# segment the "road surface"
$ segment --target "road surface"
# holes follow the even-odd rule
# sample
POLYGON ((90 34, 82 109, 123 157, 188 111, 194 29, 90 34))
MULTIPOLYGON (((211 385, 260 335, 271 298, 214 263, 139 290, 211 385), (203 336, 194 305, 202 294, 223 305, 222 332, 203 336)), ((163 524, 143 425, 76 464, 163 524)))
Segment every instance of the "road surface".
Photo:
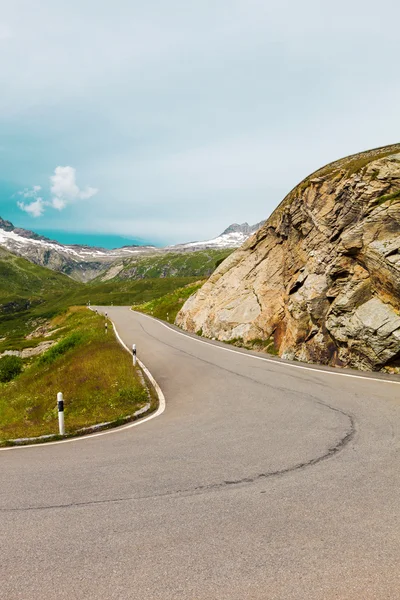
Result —
POLYGON ((166 395, 166 412, 139 426, 88 439, 38 447, 0 451, 0 599, 5 600, 97 600, 101 599, 142 600, 373 600, 400 599, 400 385, 375 377, 345 377, 330 369, 301 369, 281 361, 261 360, 251 354, 222 344, 203 342, 155 320, 122 307, 106 308, 127 345, 137 343, 138 355, 152 373, 166 395))

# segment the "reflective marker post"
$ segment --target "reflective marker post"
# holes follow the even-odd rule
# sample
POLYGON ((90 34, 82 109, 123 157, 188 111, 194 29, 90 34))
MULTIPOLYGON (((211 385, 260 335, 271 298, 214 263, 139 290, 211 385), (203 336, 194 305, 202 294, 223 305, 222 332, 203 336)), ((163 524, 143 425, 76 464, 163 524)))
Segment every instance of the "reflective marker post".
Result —
POLYGON ((64 435, 65 434, 64 413, 64 408, 63 395, 60 391, 57 395, 58 421, 59 419, 59 431, 60 435, 64 435))
POLYGON ((136 366, 136 344, 133 344, 132 347, 133 362, 133 366, 136 366))

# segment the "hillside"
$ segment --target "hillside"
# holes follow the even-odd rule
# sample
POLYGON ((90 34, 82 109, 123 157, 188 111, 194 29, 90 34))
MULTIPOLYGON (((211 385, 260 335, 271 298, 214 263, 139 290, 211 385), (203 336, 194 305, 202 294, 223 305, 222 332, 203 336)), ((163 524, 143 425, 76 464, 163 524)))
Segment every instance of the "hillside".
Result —
POLYGON ((187 301, 177 317, 177 323, 185 329, 222 340, 237 340, 247 344, 256 339, 273 342, 275 350, 283 358, 368 369, 398 369, 400 351, 400 144, 358 154, 332 163, 312 174, 291 191, 258 232, 224 261, 202 288, 187 301))
POLYGON ((12 303, 19 299, 24 298, 31 303, 44 299, 49 296, 59 295, 68 290, 75 290, 80 287, 76 282, 66 276, 36 265, 5 250, 0 247, 0 313, 5 313, 12 310, 12 303))
POLYGON ((113 265, 107 272, 98 277, 95 281, 126 280, 137 280, 151 278, 180 277, 195 277, 202 278, 209 277, 215 269, 233 250, 232 248, 218 250, 212 249, 189 252, 176 252, 172 251, 150 256, 140 256, 133 258, 123 260, 121 263, 113 265))

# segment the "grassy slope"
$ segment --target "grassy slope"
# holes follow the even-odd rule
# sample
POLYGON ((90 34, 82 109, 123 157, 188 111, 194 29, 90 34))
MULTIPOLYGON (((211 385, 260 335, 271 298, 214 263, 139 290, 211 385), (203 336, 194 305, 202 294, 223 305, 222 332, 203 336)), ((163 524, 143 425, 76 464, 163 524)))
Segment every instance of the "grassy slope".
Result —
POLYGON ((219 262, 220 262, 232 253, 233 249, 220 249, 218 250, 211 249, 189 252, 170 252, 159 255, 138 257, 133 259, 127 259, 123 261, 124 269, 114 278, 117 280, 129 278, 135 279, 150 278, 177 277, 194 277, 201 278, 208 277, 214 270, 219 262))
POLYGON ((133 305, 133 309, 170 322, 174 322, 177 314, 185 301, 203 285, 204 281, 205 280, 192 283, 184 287, 179 288, 165 295, 145 303, 133 305))
POLYGON ((104 318, 84 308, 75 308, 54 319, 52 325, 59 330, 60 342, 30 364, 22 374, 9 384, 0 384, 0 442, 8 439, 58 433, 58 426, 56 404, 56 395, 60 390, 64 393, 66 429, 69 433, 83 427, 106 421, 115 420, 133 413, 149 401, 147 392, 140 379, 138 373, 133 370, 131 357, 118 343, 111 328, 109 332, 105 333, 104 318))
POLYGON ((64 296, 80 290, 83 286, 64 275, 36 265, 5 250, 0 247, 0 352, 6 349, 17 349, 33 344, 24 340, 24 336, 29 333, 42 321, 53 316, 67 305, 61 301, 64 296))
POLYGON ((36 302, 50 295, 59 294, 64 293, 66 289, 75 289, 79 287, 79 284, 63 275, 42 267, 36 265, 5 250, 0 247, 0 303, 3 307, 3 312, 8 309, 3 305, 5 304, 19 298, 29 298, 32 302, 36 302))

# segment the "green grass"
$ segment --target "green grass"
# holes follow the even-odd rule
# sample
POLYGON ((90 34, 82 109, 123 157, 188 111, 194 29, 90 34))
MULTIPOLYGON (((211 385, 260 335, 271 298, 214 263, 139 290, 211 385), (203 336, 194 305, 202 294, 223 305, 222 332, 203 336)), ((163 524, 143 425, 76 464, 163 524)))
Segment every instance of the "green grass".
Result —
POLYGON ((38 365, 50 365, 63 355, 85 341, 81 331, 77 331, 73 331, 70 335, 61 339, 56 345, 52 347, 42 355, 40 357, 38 360, 38 365))
MULTIPOLYGON (((222 249, 220 250, 210 249, 187 252, 171 252, 149 256, 139 256, 135 258, 130 258, 123 261, 123 268, 111 281, 131 279, 137 280, 144 279, 179 277, 189 277, 202 278, 209 277, 218 265, 233 252, 233 249, 222 249)), ((97 282, 102 280, 104 274, 95 279, 97 282)))
POLYGON ((81 285, 64 275, 36 265, 5 250, 0 247, 0 314, 7 314, 7 304, 14 301, 28 299, 31 304, 35 304, 40 303, 43 299, 51 294, 59 295, 63 294, 67 290, 78 289, 81 285))
POLYGON ((389 194, 384 195, 378 198, 377 199, 376 201, 378 204, 382 204, 387 202, 391 202, 395 200, 400 199, 400 191, 396 191, 396 192, 389 194))
POLYGON ((4 383, 8 382, 12 380, 22 372, 23 368, 23 362, 21 358, 17 356, 11 355, 7 355, 0 358, 0 382, 4 383))
POLYGON ((0 442, 19 437, 29 437, 58 433, 56 401, 57 392, 62 391, 64 395, 66 429, 67 433, 99 423, 117 420, 131 414, 149 402, 148 393, 139 374, 132 366, 132 359, 117 341, 111 328, 109 332, 105 333, 104 318, 84 308, 73 308, 54 319, 53 325, 62 330, 62 340, 39 358, 31 362, 22 373, 9 383, 0 385, 0 442))
MULTIPOLYGON (((21 350, 53 337, 43 338, 38 338, 33 341, 27 340, 26 336, 39 326, 64 311, 70 306, 77 305, 86 305, 89 299, 92 305, 131 305, 135 303, 142 303, 161 296, 194 281, 193 277, 182 278, 176 277, 156 279, 147 279, 136 281, 109 282, 93 284, 77 284, 71 289, 67 286, 63 293, 48 293, 44 295, 41 302, 32 303, 29 309, 16 310, 5 314, 0 314, 0 353, 6 350, 21 350)), ((61 278, 69 279, 61 275, 61 278)))
POLYGON ((153 316, 166 321, 174 322, 177 314, 187 299, 203 285, 204 281, 198 281, 183 287, 179 288, 160 297, 144 303, 133 305, 133 309, 153 316))
POLYGON ((114 281, 86 285, 83 290, 77 291, 69 295, 69 299, 72 299, 74 304, 84 304, 90 299, 91 304, 108 305, 112 303, 119 305, 129 305, 148 301, 161 296, 196 280, 196 276, 188 277, 176 277, 154 278, 136 280, 114 281))

